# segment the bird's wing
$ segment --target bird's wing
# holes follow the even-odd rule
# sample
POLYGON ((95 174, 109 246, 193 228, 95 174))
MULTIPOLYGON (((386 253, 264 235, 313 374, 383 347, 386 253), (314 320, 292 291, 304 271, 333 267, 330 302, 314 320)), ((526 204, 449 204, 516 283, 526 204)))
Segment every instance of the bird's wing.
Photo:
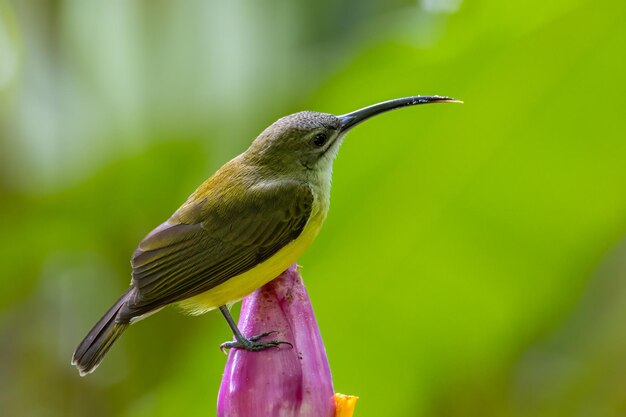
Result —
POLYGON ((135 288, 136 297, 129 306, 129 315, 137 315, 202 293, 250 269, 269 258, 300 235, 310 216, 313 204, 313 195, 308 185, 293 181, 282 181, 250 187, 246 193, 230 193, 213 198, 189 201, 167 222, 156 228, 142 241, 132 257, 132 283, 135 288))

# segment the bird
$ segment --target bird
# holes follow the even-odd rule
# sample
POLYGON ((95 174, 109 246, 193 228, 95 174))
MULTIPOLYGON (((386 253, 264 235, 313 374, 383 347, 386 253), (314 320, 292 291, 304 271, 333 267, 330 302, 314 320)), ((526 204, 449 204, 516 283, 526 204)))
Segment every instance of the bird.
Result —
POLYGON ((240 332, 229 311, 231 305, 278 276, 299 258, 316 238, 329 210, 333 162, 347 132, 362 122, 381 113, 403 107, 432 103, 461 102, 453 98, 441 96, 413 96, 381 102, 340 116, 327 113, 304 111, 282 117, 265 129, 251 144, 248 149, 225 164, 196 189, 168 220, 156 227, 141 241, 131 257, 132 275, 130 287, 92 328, 73 353, 72 362, 82 377, 94 371, 113 344, 131 324, 173 304, 194 316, 217 308, 222 312, 236 340, 221 344, 222 350, 234 348, 259 351, 285 343, 278 340, 261 341, 274 331, 246 337, 240 332))

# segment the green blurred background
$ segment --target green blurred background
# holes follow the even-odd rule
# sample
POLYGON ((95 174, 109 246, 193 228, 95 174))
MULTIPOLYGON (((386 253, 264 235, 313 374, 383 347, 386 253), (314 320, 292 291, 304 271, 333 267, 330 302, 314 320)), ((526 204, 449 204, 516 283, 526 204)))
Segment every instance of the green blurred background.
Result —
POLYGON ((95 374, 82 379, 68 362, 75 345, 129 283, 129 256, 145 233, 168 217, 200 182, 228 159, 243 151, 263 128, 282 115, 305 109, 341 114, 386 99, 417 94, 445 94, 465 100, 465 105, 420 106, 387 114, 356 128, 345 142, 335 166, 332 209, 319 239, 300 261, 328 351, 337 391, 361 396, 355 416, 594 416, 626 416, 626 5, 623 0, 504 1, 466 0, 169 1, 0 0, 0 414, 7 416, 212 416, 225 358, 217 346, 231 336, 219 313, 192 318, 170 308, 127 332, 95 374))

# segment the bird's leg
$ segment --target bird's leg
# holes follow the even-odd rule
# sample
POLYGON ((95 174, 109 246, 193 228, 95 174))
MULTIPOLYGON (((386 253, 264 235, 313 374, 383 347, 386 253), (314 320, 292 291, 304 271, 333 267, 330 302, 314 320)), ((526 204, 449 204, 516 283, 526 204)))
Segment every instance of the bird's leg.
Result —
POLYGON ((235 337, 236 341, 227 342, 220 344, 220 348, 225 354, 227 349, 235 348, 250 351, 261 351, 273 347, 277 347, 282 344, 292 346, 292 344, 288 342, 276 340, 273 340, 265 342, 259 342, 258 340, 277 332, 275 331, 269 331, 248 338, 244 337, 238 328, 226 306, 220 306, 219 308, 225 318, 235 337))

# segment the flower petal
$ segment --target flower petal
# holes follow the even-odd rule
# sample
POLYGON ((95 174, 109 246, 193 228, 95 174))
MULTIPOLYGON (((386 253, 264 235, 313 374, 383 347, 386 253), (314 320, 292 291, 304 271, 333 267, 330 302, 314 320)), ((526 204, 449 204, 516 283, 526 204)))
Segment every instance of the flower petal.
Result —
POLYGON ((352 417, 356 403, 359 397, 358 396, 339 394, 341 393, 336 393, 334 397, 336 405, 335 417, 352 417))

